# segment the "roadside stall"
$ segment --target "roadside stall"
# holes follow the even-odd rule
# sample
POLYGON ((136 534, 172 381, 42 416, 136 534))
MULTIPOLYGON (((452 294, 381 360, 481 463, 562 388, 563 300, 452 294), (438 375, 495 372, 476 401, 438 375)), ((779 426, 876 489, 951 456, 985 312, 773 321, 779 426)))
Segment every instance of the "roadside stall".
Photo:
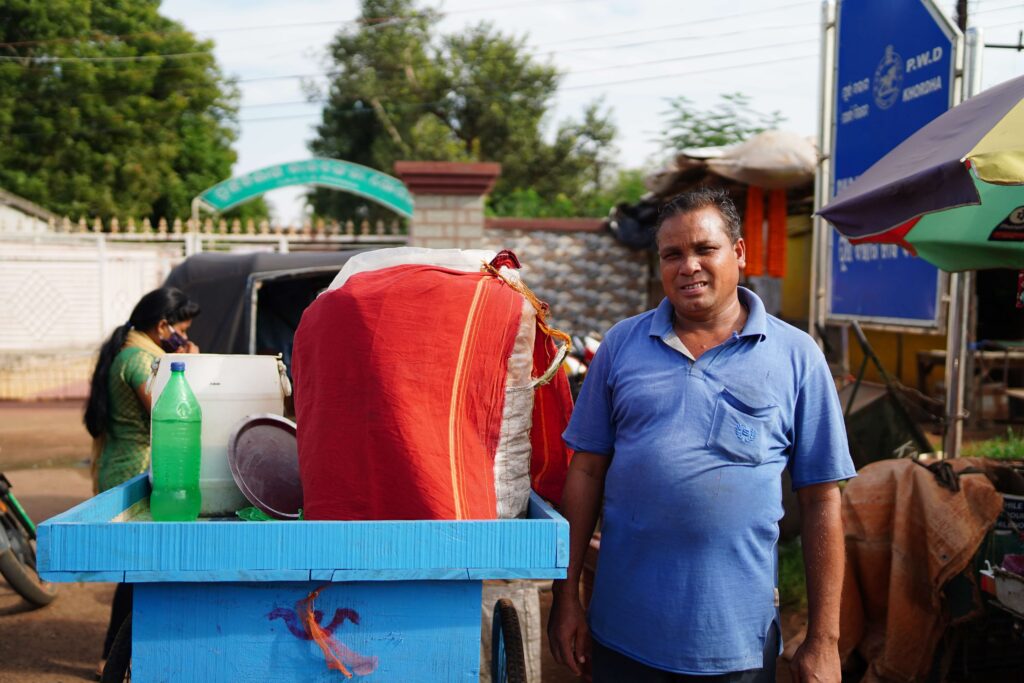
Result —
MULTIPOLYGON (((354 676, 372 676, 374 681, 479 681, 482 580, 512 578, 563 579, 568 565, 568 523, 534 493, 525 519, 484 521, 286 521, 251 523, 225 518, 180 523, 152 522, 148 507, 149 484, 144 474, 40 525, 38 547, 41 576, 51 582, 127 582, 135 584, 131 655, 132 677, 139 681, 218 681, 263 680, 302 683, 343 679, 343 672, 327 668, 335 659, 354 676)), ((508 680, 517 682, 514 655, 523 656, 517 620, 505 607, 495 611, 496 681, 508 665, 508 680)))
MULTIPOLYGON (((847 624, 845 653, 856 647, 875 676, 907 681, 936 670, 944 674, 959 656, 969 671, 991 664, 1000 655, 970 659, 972 652, 983 651, 998 639, 990 631, 973 641, 953 627, 974 620, 992 624, 1021 606, 1012 598, 1024 579, 1018 573, 1024 545, 1019 506, 1024 480, 1011 464, 957 458, 963 421, 967 320, 971 304, 963 294, 970 288, 957 285, 951 296, 949 319, 954 331, 947 368, 945 460, 930 465, 931 478, 918 463, 895 461, 871 465, 844 492, 844 521, 857 520, 859 534, 846 528, 848 563, 861 585, 863 602, 859 623, 847 624), (983 602, 978 592, 978 574, 983 568, 989 574, 980 583, 995 594, 995 601, 983 602), (944 644, 945 655, 933 660, 941 635, 953 633, 944 644), (885 590, 871 591, 870 577, 885 577, 885 590), (902 575, 904 585, 916 584, 917 590, 900 590, 896 579, 902 575), (891 574, 873 570, 875 563, 890 568, 891 574), (878 547, 890 554, 879 558, 878 547)), ((951 274, 986 269, 1022 269, 1024 262, 1024 149, 1020 144, 1024 127, 1024 77, 1018 77, 971 97, 919 129, 844 188, 819 213, 854 244, 869 243, 896 244, 951 274)), ((1019 640, 1008 647, 1007 661, 1019 671, 1023 660, 1019 640)), ((1024 278, 1020 276, 1015 301, 1020 301, 1024 278)))
MULTIPOLYGON (((250 353, 267 337, 261 319, 268 282, 292 284, 291 295, 275 298, 287 343, 270 351, 291 357, 298 394, 296 424, 283 417, 288 378, 266 370, 245 364, 261 356, 173 354, 174 364, 183 363, 203 413, 201 491, 220 501, 194 522, 156 522, 150 510, 151 480, 143 474, 39 525, 39 571, 47 581, 127 582, 135 585, 130 637, 131 675, 138 680, 221 681, 249 680, 310 681, 372 676, 377 681, 444 680, 478 681, 481 667, 481 601, 485 579, 563 579, 568 563, 569 526, 537 492, 555 499, 568 462, 555 420, 562 418, 569 388, 543 318, 544 308, 517 279, 515 256, 505 252, 466 264, 413 262, 402 249, 398 260, 373 263, 345 256, 344 278, 326 262, 316 279, 298 283, 297 271, 257 264, 233 269, 227 259, 188 260, 168 280, 198 298, 200 285, 222 295, 226 314, 203 314, 221 333, 197 332, 196 341, 218 351, 242 351, 238 330, 246 331, 250 353), (451 330, 443 334, 430 318, 428 338, 413 329, 404 357, 376 340, 411 324, 392 312, 421 310, 427 303, 451 330), (425 386, 427 374, 448 385, 452 396, 437 396, 425 386), (260 408, 253 408, 253 377, 267 375, 260 408), (307 311, 291 325, 284 324, 289 301, 307 311), (465 313, 458 302, 468 293, 471 305, 465 313), (248 306, 229 306, 249 293, 248 306), (432 295, 416 301, 426 282, 432 295), (235 485, 238 500, 222 493, 235 485), (232 338, 229 349, 212 339, 232 338)), ((491 635, 491 675, 495 681, 526 681, 520 618, 510 600, 491 605, 485 627, 491 635)), ((155 402, 166 381, 159 366, 152 387, 155 402)))

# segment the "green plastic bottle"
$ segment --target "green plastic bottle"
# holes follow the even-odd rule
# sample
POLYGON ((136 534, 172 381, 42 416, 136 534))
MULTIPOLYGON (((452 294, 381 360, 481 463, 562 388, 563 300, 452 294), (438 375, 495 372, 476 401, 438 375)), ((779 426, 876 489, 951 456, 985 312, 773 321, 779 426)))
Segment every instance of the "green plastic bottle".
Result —
POLYGON ((150 508, 154 521, 195 521, 200 514, 201 496, 199 487, 202 419, 200 406, 184 376, 185 362, 176 361, 171 363, 171 375, 152 410, 152 490, 150 498, 150 508))

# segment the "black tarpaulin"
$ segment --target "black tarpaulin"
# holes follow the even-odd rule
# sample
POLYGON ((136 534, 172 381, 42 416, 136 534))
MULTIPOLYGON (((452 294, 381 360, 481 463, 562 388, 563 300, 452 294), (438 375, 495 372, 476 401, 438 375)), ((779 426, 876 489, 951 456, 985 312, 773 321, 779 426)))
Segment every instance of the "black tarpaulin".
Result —
POLYGON ((205 353, 282 353, 286 363, 290 362, 292 337, 304 310, 331 281, 347 260, 359 251, 269 253, 236 254, 206 253, 191 256, 172 270, 164 284, 179 288, 200 305, 202 313, 194 320, 188 335, 205 353), (257 304, 255 326, 251 317, 254 290, 257 304), (257 333, 255 340, 251 339, 253 327, 257 333))

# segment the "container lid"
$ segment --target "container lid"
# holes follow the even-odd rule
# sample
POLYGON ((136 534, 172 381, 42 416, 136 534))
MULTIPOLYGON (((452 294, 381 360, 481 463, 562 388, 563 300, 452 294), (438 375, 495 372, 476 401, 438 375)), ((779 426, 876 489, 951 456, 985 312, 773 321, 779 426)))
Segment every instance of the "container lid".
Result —
POLYGON ((170 365, 170 370, 173 372, 183 372, 185 369, 185 363, 180 361, 173 361, 170 365))
POLYGON ((270 414, 255 414, 246 417, 233 429, 228 446, 228 463, 235 482, 248 501, 271 517, 279 519, 298 519, 303 500, 297 453, 296 428, 295 423, 281 416, 270 414))

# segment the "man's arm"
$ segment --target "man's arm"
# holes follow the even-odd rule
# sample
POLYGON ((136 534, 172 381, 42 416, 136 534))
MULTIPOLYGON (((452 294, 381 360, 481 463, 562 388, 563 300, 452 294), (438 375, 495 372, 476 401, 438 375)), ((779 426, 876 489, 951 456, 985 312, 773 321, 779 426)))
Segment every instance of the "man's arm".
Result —
POLYGON ((570 524, 570 557, 566 580, 553 581, 553 602, 548 624, 549 645, 556 661, 570 667, 577 676, 581 674, 580 666, 588 654, 589 632, 579 594, 579 584, 584 558, 598 518, 602 502, 605 478, 611 457, 585 452, 576 452, 571 462, 564 489, 560 511, 570 524))
POLYGON ((808 600, 808 626, 806 639, 798 649, 791 663, 791 670, 795 683, 819 682, 838 683, 841 679, 841 667, 838 650, 840 601, 843 581, 845 553, 839 490, 835 483, 823 483, 802 488, 797 491, 801 516, 801 532, 808 600))

